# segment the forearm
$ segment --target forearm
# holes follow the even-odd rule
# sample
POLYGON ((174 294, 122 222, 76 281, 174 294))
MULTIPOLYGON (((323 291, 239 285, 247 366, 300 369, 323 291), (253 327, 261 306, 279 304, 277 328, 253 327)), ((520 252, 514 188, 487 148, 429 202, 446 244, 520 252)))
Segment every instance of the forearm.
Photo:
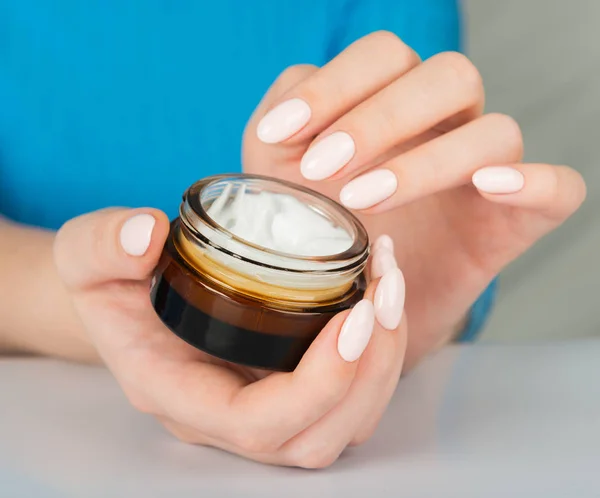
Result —
POLYGON ((0 216, 0 354, 30 354, 56 356, 76 361, 95 362, 99 361, 95 350, 87 339, 67 293, 58 276, 53 262, 52 249, 54 233, 10 223, 0 216))

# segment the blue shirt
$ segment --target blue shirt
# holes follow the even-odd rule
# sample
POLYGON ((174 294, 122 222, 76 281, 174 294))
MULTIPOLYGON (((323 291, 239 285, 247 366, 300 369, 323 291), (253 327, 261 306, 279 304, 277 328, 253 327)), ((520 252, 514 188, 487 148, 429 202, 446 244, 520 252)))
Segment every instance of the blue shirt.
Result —
POLYGON ((324 64, 353 41, 373 31, 384 29, 395 32, 424 58, 444 50, 460 50, 460 27, 457 0, 305 0, 299 1, 243 0, 198 1, 184 0, 3 0, 0 4, 0 212, 17 221, 54 229, 78 214, 114 205, 157 207, 174 217, 183 190, 201 177, 219 172, 240 170, 241 137, 245 123, 267 88, 286 66, 301 63, 324 64))

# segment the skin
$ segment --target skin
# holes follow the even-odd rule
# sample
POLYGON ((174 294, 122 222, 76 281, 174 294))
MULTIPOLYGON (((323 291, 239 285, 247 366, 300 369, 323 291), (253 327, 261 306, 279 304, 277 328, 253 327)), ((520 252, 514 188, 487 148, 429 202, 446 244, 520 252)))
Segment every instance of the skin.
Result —
POLYGON ((451 339, 473 303, 503 268, 576 211, 586 196, 585 182, 577 172, 568 167, 543 164, 522 164, 523 140, 518 124, 511 117, 500 114, 484 114, 484 89, 478 70, 465 56, 457 53, 442 53, 422 63, 414 52, 391 32, 376 32, 358 41, 321 69, 311 66, 292 66, 280 76, 257 109, 246 131, 244 143, 244 162, 250 172, 260 172, 304 184, 336 199, 345 183, 370 170, 384 168, 392 170, 398 178, 398 188, 393 196, 370 209, 356 213, 367 228, 372 239, 386 232, 394 239, 397 261, 404 272, 407 288, 406 310, 411 322, 406 362, 409 369, 427 353, 451 339), (330 178, 318 182, 305 180, 297 167, 306 150, 337 130, 350 133, 356 145, 356 153, 346 167, 330 178), (313 111, 309 123, 288 140, 276 145, 260 143, 254 131, 257 123, 270 109, 291 98, 299 98, 307 102, 313 111), (517 193, 506 195, 488 194, 475 189, 470 178, 482 167, 499 165, 513 167, 525 176, 524 188, 517 193))
MULTIPOLYGON (((397 330, 386 330, 376 322, 369 343, 358 361, 346 362, 337 351, 338 336, 348 312, 338 315, 326 326, 294 372, 269 374, 226 364, 191 348, 165 329, 152 310, 148 296, 149 280, 169 230, 166 215, 154 209, 110 209, 88 214, 67 222, 57 234, 19 226, 0 219, 0 269, 4 278, 0 282, 0 347, 4 352, 52 355, 79 361, 103 362, 111 371, 135 408, 158 418, 170 432, 185 442, 213 446, 265 463, 312 468, 330 466, 348 445, 363 443, 373 433, 393 393, 401 373, 453 337, 476 298, 503 267, 571 215, 585 198, 585 186, 580 176, 568 167, 522 163, 522 137, 516 122, 504 115, 483 115, 483 88, 477 71, 463 55, 443 53, 422 64, 412 50, 391 33, 375 33, 360 40, 323 68, 296 66, 285 71, 273 85, 251 119, 245 132, 243 152, 244 171, 275 176, 305 184, 337 199, 342 185, 366 171, 384 165, 398 175, 399 187, 392 197, 359 214, 374 241, 385 232, 394 240, 395 254, 408 288, 404 317, 397 330), (314 182, 303 179, 298 165, 306 150, 338 129, 352 135, 357 151, 347 166, 330 179, 314 182), (257 123, 275 105, 296 96, 311 106, 312 117, 305 127, 280 144, 265 144, 256 137, 257 123), (510 195, 487 194, 474 188, 470 178, 480 167, 510 164, 525 176, 524 188, 510 195), (139 213, 151 214, 156 220, 149 246, 142 256, 127 255, 120 243, 120 232, 126 220, 139 213), (30 314, 30 303, 36 302, 35 315, 30 314)), ((380 243, 372 256, 376 263, 390 257, 380 243)), ((372 301, 380 276, 376 271, 365 298, 372 301)))

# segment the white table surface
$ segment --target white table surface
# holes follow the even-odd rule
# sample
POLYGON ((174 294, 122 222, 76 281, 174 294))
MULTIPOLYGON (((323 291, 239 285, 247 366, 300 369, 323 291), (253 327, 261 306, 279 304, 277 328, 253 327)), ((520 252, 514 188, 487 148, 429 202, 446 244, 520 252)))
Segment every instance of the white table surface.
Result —
POLYGON ((134 412, 108 373, 104 369, 64 364, 48 360, 0 360, 0 496, 9 498, 102 497, 262 497, 352 496, 437 497, 600 497, 600 341, 581 341, 541 345, 452 347, 440 352, 403 380, 378 432, 368 444, 346 452, 336 464, 327 470, 311 471, 263 466, 211 449, 188 446, 174 440, 150 417, 134 412))

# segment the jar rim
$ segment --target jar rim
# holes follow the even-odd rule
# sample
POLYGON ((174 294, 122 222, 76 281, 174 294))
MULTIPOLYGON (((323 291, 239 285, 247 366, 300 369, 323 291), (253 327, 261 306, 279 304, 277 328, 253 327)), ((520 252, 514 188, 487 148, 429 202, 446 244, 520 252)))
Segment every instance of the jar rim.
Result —
POLYGON ((210 176, 197 181, 184 192, 180 210, 180 219, 187 230, 197 239, 230 256, 247 262, 276 270, 305 273, 337 273, 352 269, 365 264, 368 257, 369 240, 366 229, 353 213, 328 197, 307 187, 289 181, 262 175, 241 173, 210 176), (309 256, 287 253, 256 244, 238 236, 216 222, 208 213, 203 203, 202 195, 204 191, 221 182, 225 184, 235 182, 251 183, 255 186, 261 183, 273 185, 280 189, 286 189, 285 193, 311 200, 310 207, 323 216, 338 223, 342 223, 344 228, 352 238, 352 246, 340 253, 318 256, 309 256), (231 241, 255 254, 251 256, 236 254, 202 232, 199 227, 206 229, 221 239, 231 241), (280 261, 286 261, 292 264, 279 266, 265 260, 270 257, 280 261), (311 265, 311 269, 297 269, 293 263, 303 263, 311 265))

